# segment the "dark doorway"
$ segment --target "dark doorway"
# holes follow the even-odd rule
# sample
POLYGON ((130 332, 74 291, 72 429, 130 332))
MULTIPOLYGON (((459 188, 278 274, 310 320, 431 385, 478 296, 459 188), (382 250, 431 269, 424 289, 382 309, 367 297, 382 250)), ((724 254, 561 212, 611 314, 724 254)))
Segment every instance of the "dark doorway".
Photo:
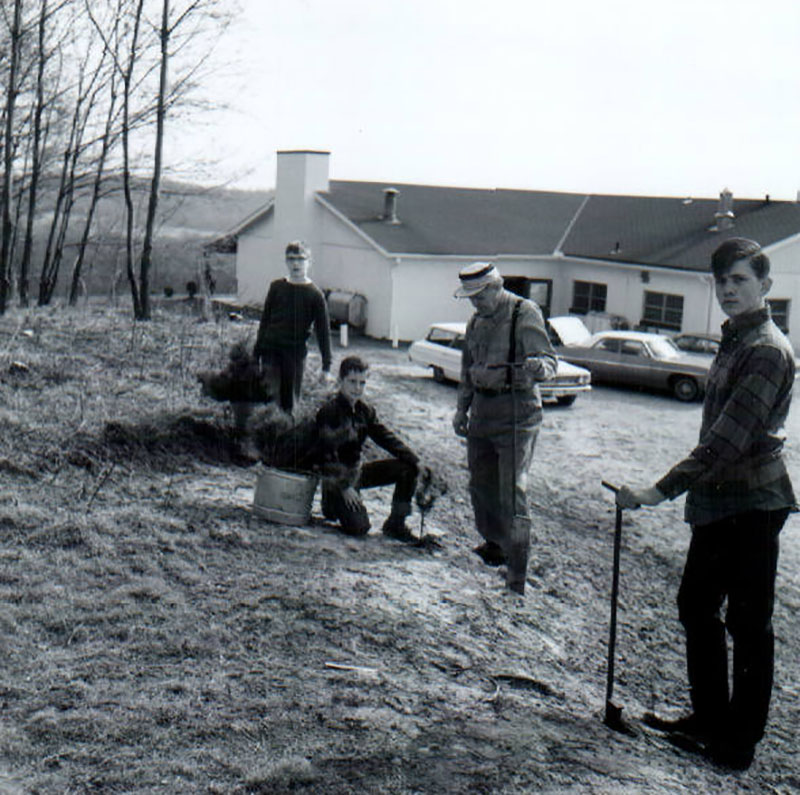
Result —
POLYGON ((539 305, 545 317, 549 317, 552 297, 552 280, 548 279, 535 279, 527 277, 517 276, 504 276, 504 286, 511 292, 522 297, 532 300, 539 305))

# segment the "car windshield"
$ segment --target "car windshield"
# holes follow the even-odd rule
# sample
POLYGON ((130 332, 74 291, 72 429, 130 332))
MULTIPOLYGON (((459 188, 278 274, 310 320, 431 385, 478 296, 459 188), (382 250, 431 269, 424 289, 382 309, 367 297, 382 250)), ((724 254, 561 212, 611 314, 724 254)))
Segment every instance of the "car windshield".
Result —
POLYGON ((681 355, 680 351, 672 340, 666 337, 655 337, 647 342, 653 353, 657 358, 666 359, 675 359, 681 355))
POLYGON ((449 330, 433 327, 427 336, 428 341, 450 347, 457 340, 459 335, 455 332, 449 330))

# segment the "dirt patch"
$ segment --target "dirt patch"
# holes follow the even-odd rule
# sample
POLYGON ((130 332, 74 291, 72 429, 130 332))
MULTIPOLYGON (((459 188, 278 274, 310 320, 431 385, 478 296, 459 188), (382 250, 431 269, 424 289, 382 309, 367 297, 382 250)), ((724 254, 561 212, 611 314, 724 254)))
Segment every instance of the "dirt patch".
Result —
MULTIPOLYGON (((477 543, 466 488, 465 449, 450 427, 456 390, 434 382, 390 345, 351 338, 351 349, 373 362, 368 389, 382 417, 447 478, 450 487, 425 522, 442 546, 416 549, 384 538, 378 530, 391 504, 387 489, 366 496, 375 529, 364 539, 346 538, 318 518, 307 528, 268 524, 250 511, 256 473, 232 454, 231 418, 226 406, 203 397, 195 374, 220 367, 234 341, 253 339, 256 322, 198 322, 194 317, 159 315, 151 323, 134 324, 125 309, 91 307, 85 311, 9 313, 0 321, 0 618, 5 660, 0 682, 0 790, 12 792, 431 793, 618 792, 791 792, 800 786, 795 760, 799 667, 796 612, 800 605, 800 546, 791 520, 784 534, 776 610, 777 672, 770 727, 751 771, 726 775, 642 730, 635 739, 612 733, 603 724, 613 505, 600 480, 652 480, 694 443, 701 410, 658 396, 598 387, 570 408, 547 409, 529 487, 536 529, 526 597, 507 592, 502 571, 485 568, 470 550, 477 543)), ((677 712, 687 706, 680 632, 674 602, 688 538, 678 502, 625 517, 615 698, 631 719, 654 707, 677 712)), ((800 439, 796 410, 790 419, 790 439, 800 439)), ((788 453, 793 473, 799 469, 795 442, 788 453)), ((320 363, 310 356, 310 386, 320 363)))

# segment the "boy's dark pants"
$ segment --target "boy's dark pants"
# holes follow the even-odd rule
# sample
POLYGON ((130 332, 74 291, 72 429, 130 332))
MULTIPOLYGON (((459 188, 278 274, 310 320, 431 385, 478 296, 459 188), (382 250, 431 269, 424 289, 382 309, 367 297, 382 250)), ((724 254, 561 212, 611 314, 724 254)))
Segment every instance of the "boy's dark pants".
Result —
POLYGON ((269 380, 277 386, 278 399, 280 407, 285 411, 291 413, 295 402, 299 399, 303 378, 306 353, 303 349, 292 349, 272 348, 261 355, 260 360, 263 368, 267 371, 269 380))
MULTIPOLYGON (((355 487, 358 491, 374 487, 395 484, 392 502, 392 515, 397 518, 404 518, 411 513, 411 502, 416 486, 418 467, 414 464, 395 458, 370 462, 362 466, 358 481, 355 487)), ((322 492, 322 510, 326 518, 339 521, 343 532, 357 536, 365 535, 370 530, 370 523, 366 509, 360 499, 358 507, 354 510, 349 508, 345 503, 340 488, 323 483, 322 492)))
POLYGON ((773 679, 774 643, 772 620, 780 533, 789 511, 785 509, 774 511, 753 511, 735 515, 714 523, 694 527, 678 597, 679 616, 686 633, 687 670, 694 712, 711 736, 742 748, 753 747, 763 736, 768 714, 773 679), (733 692, 729 698, 726 636, 726 627, 733 640, 733 692), (720 612, 726 596, 728 601, 724 624, 720 612))

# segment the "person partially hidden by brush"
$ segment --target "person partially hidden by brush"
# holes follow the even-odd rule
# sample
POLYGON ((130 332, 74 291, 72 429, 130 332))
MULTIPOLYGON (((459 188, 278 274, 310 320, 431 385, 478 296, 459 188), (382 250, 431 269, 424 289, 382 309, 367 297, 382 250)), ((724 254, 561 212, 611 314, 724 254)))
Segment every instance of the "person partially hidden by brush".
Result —
POLYGON ((375 409, 363 400, 369 367, 365 361, 356 356, 348 356, 340 362, 337 392, 318 409, 315 418, 315 442, 308 457, 322 477, 322 511, 327 519, 339 522, 341 530, 348 535, 365 536, 371 527, 368 514, 359 494, 362 489, 394 484, 391 512, 382 527, 383 535, 412 544, 418 541, 405 522, 411 513, 419 469, 419 457, 378 419, 375 409), (390 454, 391 458, 361 463, 362 447, 368 437, 390 454))
POLYGON ((288 277, 275 280, 270 284, 261 317, 253 354, 262 368, 269 369, 276 385, 279 406, 290 415, 301 391, 308 341, 313 326, 322 359, 322 379, 327 382, 332 361, 328 310, 324 294, 308 275, 311 262, 311 250, 301 241, 292 241, 286 245, 285 258, 288 277))
POLYGON ((654 505, 687 492, 684 518, 691 526, 691 539, 678 596, 679 617, 685 631, 687 667, 692 713, 674 720, 646 715, 646 723, 667 732, 672 743, 702 754, 724 768, 743 770, 752 764, 756 746, 765 733, 773 681, 774 637, 772 621, 780 532, 790 512, 797 511, 792 484, 783 458, 784 426, 790 406, 795 375, 794 350, 773 321, 765 298, 771 286, 769 260, 755 241, 734 237, 721 244, 710 257, 717 300, 727 319, 722 326, 722 340, 708 377, 698 446, 654 485, 646 488, 622 486, 617 493, 617 505, 627 509, 654 505), (729 695, 726 628, 733 641, 732 691, 729 695), (728 598, 724 623, 719 611, 728 598))
POLYGON ((252 438, 250 420, 254 404, 276 401, 281 410, 291 417, 301 390, 307 353, 307 344, 313 327, 322 359, 321 382, 327 385, 332 361, 328 310, 324 294, 308 275, 311 262, 310 249, 301 241, 292 241, 286 245, 285 260, 288 276, 274 280, 270 285, 261 316, 256 339, 251 356, 240 346, 232 351, 229 367, 213 386, 208 386, 209 377, 204 376, 207 393, 219 400, 229 400, 232 408, 239 453, 246 460, 257 461, 260 453, 252 438))

